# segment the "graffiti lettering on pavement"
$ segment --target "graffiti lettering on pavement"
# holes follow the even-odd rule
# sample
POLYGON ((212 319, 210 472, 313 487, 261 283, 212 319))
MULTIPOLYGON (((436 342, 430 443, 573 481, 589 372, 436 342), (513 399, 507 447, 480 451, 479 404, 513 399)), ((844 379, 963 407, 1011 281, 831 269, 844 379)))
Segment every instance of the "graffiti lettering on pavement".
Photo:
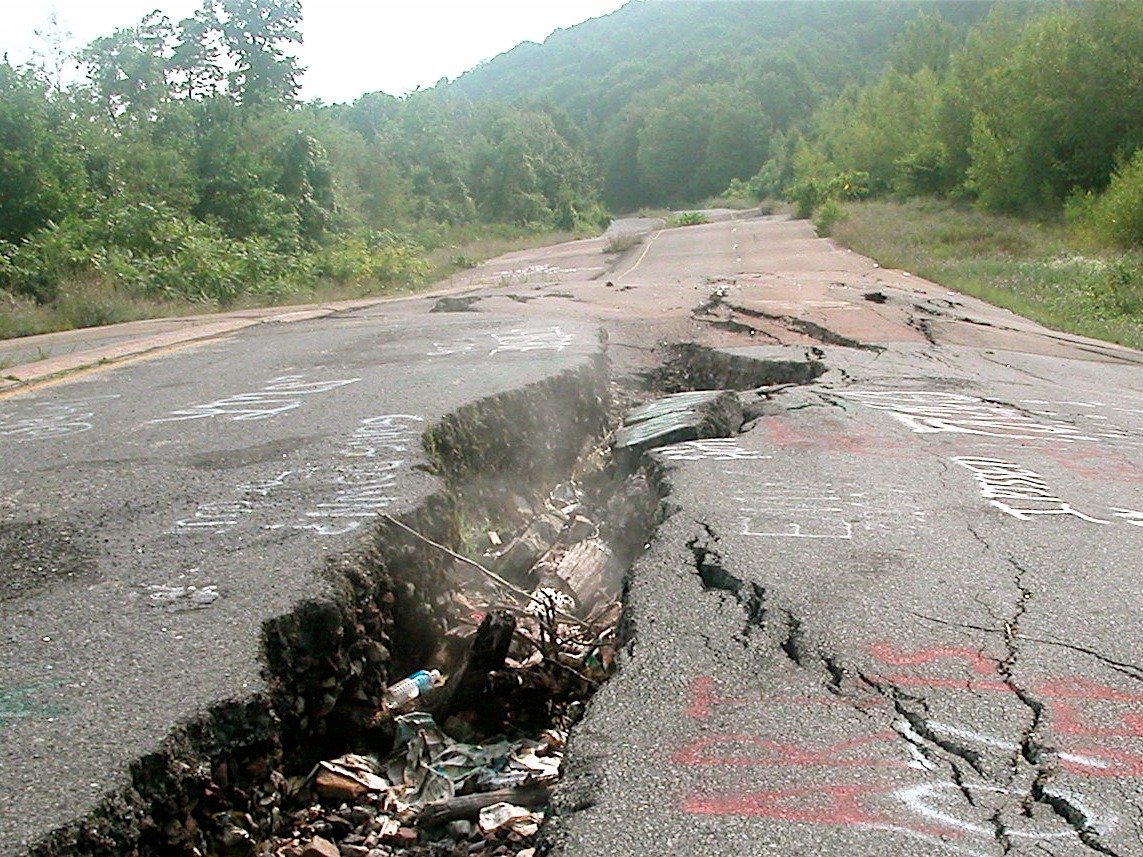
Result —
POLYGON ((398 478, 407 461, 406 457, 396 457, 418 446, 424 420, 419 416, 403 414, 385 414, 362 419, 352 433, 341 441, 333 458, 332 477, 329 469, 312 466, 279 471, 263 479, 254 479, 237 485, 232 498, 199 503, 192 516, 175 521, 172 532, 187 533, 225 534, 241 526, 243 520, 265 510, 265 500, 287 486, 299 491, 316 482, 326 495, 321 501, 303 507, 299 518, 274 521, 261 525, 267 529, 303 529, 327 536, 348 533, 399 499, 398 478))
POLYGON ((513 329, 504 334, 492 334, 498 345, 489 353, 493 355, 505 352, 519 352, 523 353, 548 350, 560 352, 576 340, 575 335, 565 332, 558 325, 535 329, 513 329))
POLYGON ((235 395, 171 412, 168 416, 149 420, 154 424, 223 417, 235 421, 261 420, 272 418, 299 407, 306 397, 329 392, 344 386, 358 382, 361 378, 310 381, 300 374, 273 378, 259 390, 235 395))
POLYGON ((1113 508, 1112 511, 1114 516, 1123 520, 1132 525, 1143 527, 1143 511, 1121 508, 1113 508))
POLYGON ((756 490, 735 496, 742 523, 740 533, 745 536, 791 538, 852 540, 856 528, 865 531, 895 531, 912 528, 924 519, 924 513, 899 491, 892 489, 880 490, 877 497, 865 490, 855 490, 856 486, 825 483, 815 486, 794 484, 789 482, 763 482, 756 485, 756 490))
POLYGON ((334 480, 337 488, 327 500, 318 503, 304 513, 306 521, 292 524, 293 529, 307 530, 323 536, 341 535, 354 530, 399 499, 397 488, 398 477, 406 464, 406 458, 379 458, 380 453, 404 453, 418 444, 423 428, 423 418, 415 415, 396 414, 370 417, 363 420, 341 447, 338 454, 345 468, 334 480))
MULTIPOLYGON (((700 735, 676 748, 670 758, 684 772, 693 768, 702 781, 698 797, 686 793, 677 804, 685 813, 880 830, 926 841, 945 850, 966 854, 989 854, 997 836, 998 807, 1012 807, 1003 819, 1005 837, 1030 844, 1076 838, 1076 831, 1051 813, 1025 812, 1027 793, 1006 781, 1014 758, 1021 758, 1025 737, 995 735, 979 724, 990 718, 973 716, 972 704, 983 714, 996 711, 993 694, 1024 704, 1001 672, 1000 661, 963 645, 904 650, 880 641, 867 647, 879 667, 844 683, 841 693, 780 696, 742 691, 722 692, 712 676, 694 677, 684 709, 687 721, 702 721, 700 735), (830 737, 804 739, 795 737, 810 705, 865 712, 865 716, 830 737), (978 753, 980 761, 955 782, 939 777, 943 748, 951 746, 978 753), (925 715, 920 721, 904 718, 893 703, 894 695, 877 692, 879 686, 925 693, 925 715), (933 715, 942 697, 942 691, 965 723, 933 715), (741 723, 768 723, 762 732, 743 731, 741 723), (749 709, 767 712, 760 722, 749 709), (764 778, 750 771, 766 768, 764 778)), ((1082 814, 1088 835, 1105 836, 1116 830, 1120 819, 1114 807, 1082 790, 1084 779, 1132 779, 1142 777, 1143 693, 1070 674, 1050 674, 1024 679, 1021 690, 1040 701, 1054 734, 1052 755, 1060 772, 1079 779, 1074 783, 1056 779, 1042 784, 1043 795, 1082 814)), ((826 717, 825 724, 846 723, 845 718, 826 717)))
POLYGON ((654 450, 655 454, 669 461, 698 461, 767 460, 773 457, 760 452, 743 447, 736 440, 728 438, 713 438, 701 440, 688 441, 659 448, 654 450))
POLYGON ((564 331, 559 325, 535 328, 515 328, 502 333, 490 333, 487 339, 464 338, 449 342, 434 342, 434 350, 429 352, 429 356, 439 356, 463 354, 472 354, 486 351, 489 356, 510 352, 525 353, 540 351, 550 351, 561 352, 577 340, 577 335, 564 331))
POLYGON ((173 526, 174 532, 200 531, 221 534, 238 525, 240 517, 255 510, 255 505, 249 500, 242 497, 230 500, 197 504, 193 516, 177 520, 173 526))
POLYGON ((1032 520, 1040 516, 1070 516, 1095 524, 1106 524, 1110 521, 1092 517, 1077 510, 1065 501, 1057 497, 1040 474, 1014 463, 1002 459, 967 456, 955 456, 952 460, 972 473, 979 485, 982 496, 993 506, 1005 513, 1021 521, 1032 520))
POLYGON ((1007 405, 965 395, 939 392, 909 391, 847 391, 839 394, 842 398, 858 402, 874 409, 885 411, 917 433, 953 433, 1019 440, 1050 439, 1068 442, 1097 440, 1096 436, 1085 433, 1073 425, 1049 418, 1040 418, 1007 405))
POLYGON ((42 440, 59 438, 88 431, 93 428, 97 411, 91 407, 94 403, 117 399, 119 395, 105 395, 76 400, 52 402, 34 402, 13 411, 0 412, 0 437, 9 437, 18 440, 42 440))

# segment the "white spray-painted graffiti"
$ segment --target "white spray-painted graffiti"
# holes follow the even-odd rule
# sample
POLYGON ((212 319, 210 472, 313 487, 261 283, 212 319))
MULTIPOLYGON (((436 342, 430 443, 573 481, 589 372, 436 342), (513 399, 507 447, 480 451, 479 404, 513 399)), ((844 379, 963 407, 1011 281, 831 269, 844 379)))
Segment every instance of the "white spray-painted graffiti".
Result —
MULTIPOLYGON (((1099 401, 1054 400, 1036 399, 1025 399, 1020 402, 1024 404, 1046 406, 1054 408, 1071 408, 1112 410, 1120 413, 1136 415, 1143 415, 1143 408, 1124 407, 1099 401)), ((1037 411, 1049 415, 1056 415, 1055 411, 1037 411)), ((1093 419, 1105 419, 1107 418, 1093 415, 1093 419)))
POLYGON ((1077 510, 1068 503, 1056 496, 1040 474, 1014 463, 1000 459, 968 456, 956 456, 951 460, 972 472, 978 483, 983 497, 989 500, 991 505, 1021 521, 1032 520, 1038 516, 1071 516, 1095 524, 1106 524, 1110 521, 1092 517, 1077 510))
POLYGON ((845 517, 849 503, 828 484, 815 489, 784 485, 777 483, 766 483, 760 486, 761 492, 734 498, 740 505, 739 511, 742 516, 742 535, 752 536, 850 540, 853 535, 853 524, 845 517))
POLYGON ((89 431, 95 426, 92 420, 97 416, 92 404, 121 398, 117 395, 104 395, 74 400, 53 402, 34 402, 14 411, 0 412, 0 437, 10 437, 19 440, 39 440, 59 438, 89 431))
POLYGON ((534 329, 514 329, 502 334, 492 334, 498 345, 490 353, 518 352, 523 353, 546 350, 562 351, 576 339, 575 335, 565 332, 559 325, 534 329))
POLYGON ((420 436, 423 418, 413 415, 382 415, 364 419, 339 451, 339 457, 347 459, 369 459, 363 464, 356 465, 337 477, 336 483, 340 486, 328 501, 319 503, 304 514, 310 521, 292 524, 294 529, 310 530, 320 535, 339 535, 356 529, 380 510, 399 500, 394 491, 399 471, 407 461, 403 458, 376 459, 378 451, 407 452, 420 436))
POLYGON ((363 519, 374 517, 378 511, 387 507, 398 499, 393 490, 397 479, 396 472, 406 464, 403 458, 372 463, 365 472, 357 471, 337 477, 336 484, 340 486, 328 501, 319 503, 305 513, 306 518, 343 521, 338 524, 313 522, 293 525, 294 529, 309 529, 321 535, 335 535, 355 529, 363 523, 363 519))
POLYGON ((511 352, 526 353, 536 351, 552 351, 561 352, 576 341, 576 335, 565 331, 558 325, 538 328, 515 328, 502 333, 490 333, 487 340, 468 337, 448 342, 434 342, 434 350, 430 351, 428 356, 440 356, 483 352, 487 347, 489 356, 511 352))
POLYGON ((886 411, 917 433, 953 433, 1010 439, 1048 439, 1067 442, 1097 440, 1097 436, 1085 433, 1073 425, 1056 420, 1039 418, 1004 404, 991 402, 972 396, 939 392, 913 391, 846 391, 838 395, 845 399, 855 401, 874 409, 886 411))
MULTIPOLYGON (((351 435, 341 444, 334 457, 341 465, 333 483, 336 487, 328 498, 307 508, 299 519, 266 523, 263 527, 270 530, 287 529, 307 530, 323 536, 340 535, 358 528, 368 519, 397 500, 396 482, 407 459, 393 455, 408 452, 417 443, 423 422, 420 416, 399 414, 375 416, 363 419, 351 435)), ((310 481, 329 477, 327 471, 314 466, 280 471, 268 478, 245 482, 235 487, 236 498, 200 503, 192 516, 175 522, 172 532, 199 532, 216 535, 226 533, 238 527, 244 518, 262 510, 259 498, 266 498, 291 482, 301 486, 310 481)))
MULTIPOLYGON (((921 784, 898 789, 895 794, 913 813, 929 822, 953 830, 987 839, 996 837, 996 828, 959 817, 956 811, 987 804, 987 794, 1021 797, 1017 790, 976 783, 962 784, 947 782, 921 784)), ((1097 834, 1106 833, 1115 828, 1118 818, 1113 815, 1107 817, 1091 808, 1085 799, 1075 793, 1052 787, 1045 787, 1045 793, 1067 799, 1068 803, 1084 812, 1086 829, 1097 834)), ((1075 831, 1058 824, 1037 824, 1029 822, 1025 827, 1005 826, 1004 834, 1008 840, 1019 839, 1036 841, 1051 840, 1071 840, 1075 838, 1075 831)))
POLYGON ((237 394, 221 399, 171 412, 169 416, 153 419, 150 423, 164 423, 223 417, 236 421, 268 419, 299 407, 306 396, 324 393, 358 382, 361 378, 310 381, 301 375, 288 375, 271 379, 258 391, 237 394))
POLYGON ((1113 508, 1112 512, 1115 517, 1119 518, 1132 525, 1136 526, 1143 527, 1143 511, 1134 510, 1125 508, 1113 508))
POLYGON ((341 451, 343 457, 375 457, 381 449, 396 452, 407 452, 418 436, 423 417, 411 415, 383 415, 364 419, 350 437, 341 451), (417 429, 417 434, 412 433, 413 428, 417 429))
POLYGON ((704 460, 719 461, 742 460, 766 460, 773 457, 763 453, 743 447, 734 439, 726 438, 713 438, 701 440, 688 441, 655 449, 654 453, 669 461, 695 461, 704 460))
POLYGON ((1035 803, 1050 803, 1056 812, 1032 811, 1027 789, 1014 785, 1014 774, 1024 763, 1025 744, 1020 732, 998 736, 971 724, 994 721, 998 704, 1024 705, 993 659, 974 647, 955 645, 906 650, 881 640, 867 645, 878 671, 843 677, 845 693, 772 694, 767 683, 749 691, 739 683, 723 691, 713 676, 694 676, 684 711, 687 720, 702 721, 702 728, 670 755, 683 781, 679 808, 694 815, 838 826, 888 831, 927 841, 934 847, 901 853, 939 853, 937 846, 959 854, 986 855, 998 852, 976 846, 1000 838, 1025 844, 1030 852, 1056 853, 1043 843, 1064 842, 1086 845, 1101 853, 1127 853, 1098 838, 1117 835, 1122 817, 1131 810, 1131 787, 1143 773, 1143 759, 1135 744, 1143 735, 1142 696, 1124 684, 1109 684, 1072 672, 1025 675, 1024 686, 1053 724, 1052 777, 1035 780, 1042 790, 1035 803), (957 721, 903 718, 892 702, 872 689, 889 685, 926 697, 926 710, 954 693, 957 721), (814 731, 803 737, 806 706, 857 708, 867 716, 824 740, 814 731), (945 765, 936 749, 953 749, 958 756, 976 752, 975 773, 949 780, 938 773, 945 765), (1119 785, 1086 791, 1083 780, 1119 785), (741 709, 765 711, 764 718, 742 718, 741 709), (743 723, 765 723, 758 731, 743 731, 743 723), (1076 816, 1083 819, 1082 831, 1070 821, 1076 816), (764 774, 742 776, 754 768, 764 774))
MULTIPOLYGON (((757 491, 735 497, 742 520, 741 535, 763 537, 852 540, 856 525, 863 530, 894 530, 913 526, 924 519, 924 513, 903 496, 884 500, 874 498, 866 491, 854 490, 856 486, 839 486, 829 483, 813 486, 800 486, 788 483, 768 482, 757 485, 757 491)), ((728 474, 740 481, 741 475, 728 474)))
POLYGON ((238 525, 240 516, 253 512, 256 506, 249 500, 240 498, 226 501, 201 503, 197 505, 192 517, 178 520, 173 527, 173 531, 201 531, 216 534, 221 534, 238 525))
POLYGON ((581 269, 576 268, 562 268, 550 265, 540 264, 509 270, 496 271, 492 276, 501 284, 517 284, 531 281, 533 277, 557 277, 562 274, 575 274, 581 269))

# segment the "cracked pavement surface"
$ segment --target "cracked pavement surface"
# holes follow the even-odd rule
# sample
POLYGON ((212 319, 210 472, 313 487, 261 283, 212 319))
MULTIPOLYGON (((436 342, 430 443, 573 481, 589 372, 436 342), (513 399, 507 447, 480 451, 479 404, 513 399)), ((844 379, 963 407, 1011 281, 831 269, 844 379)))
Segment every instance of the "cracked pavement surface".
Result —
POLYGON ((1140 374, 1136 365, 1066 364, 1046 356, 1004 355, 1005 369, 981 362, 973 349, 909 345, 882 353, 821 346, 828 372, 810 385, 774 397, 787 410, 762 417, 738 439, 739 456, 666 460, 674 512, 631 574, 629 605, 636 634, 617 675, 597 698, 573 745, 571 777, 589 780, 599 793, 592 806, 564 813, 558 854, 633 853, 656 841, 664 853, 825 854, 1143 854, 1143 679, 1139 626, 1141 435, 1140 374))
MULTIPOLYGON (((35 569, 0 611, 11 630, 0 675, 5 747, 0 780, 64 775, 25 754, 35 736, 86 735, 143 746, 169 724, 170 711, 138 712, 128 686, 114 689, 120 725, 83 726, 101 713, 81 675, 82 704, 63 700, 64 668, 88 642, 67 638, 62 661, 46 652, 44 616, 72 634, 134 635, 173 659, 152 681, 173 684, 185 707, 205 693, 240 692, 239 678, 255 669, 250 644, 241 653, 246 672, 202 667, 223 646, 217 634, 200 638, 193 658, 165 637, 220 612, 193 586, 221 581, 219 605, 235 604, 213 563, 277 567, 288 556, 273 530, 174 561, 149 561, 156 541, 121 526, 145 520, 158 529, 222 512, 245 521, 217 468, 234 465, 244 484, 267 489, 291 461, 329 461, 335 433, 373 412, 439 415, 469 395, 522 382, 575 355, 521 353, 501 366, 469 345, 510 329, 573 327, 584 350, 602 328, 617 377, 654 371, 677 342, 694 342, 765 365, 808 366, 798 385, 775 388, 732 442, 680 444, 651 453, 668 476, 670 514, 628 576, 627 623, 634 633, 616 675, 598 694, 572 738, 551 838, 555 855, 736 853, 756 855, 1143 855, 1143 647, 1139 627, 1143 537, 1143 354, 1051 330, 816 239, 807 223, 755 217, 647 233, 643 243, 620 256, 606 256, 602 238, 504 257, 454 278, 457 302, 414 299, 263 329, 0 401, 0 444, 25 462, 5 486, 0 518, 13 545, 43 519, 74 546, 50 555, 63 580, 35 569), (258 388, 249 381, 308 371, 308 354, 330 370, 322 378, 368 377, 302 420, 228 424, 206 418, 182 425, 209 428, 192 441, 144 427, 149 420, 258 388), (452 357, 404 380, 409 350, 438 348, 451 330, 452 357), (186 610, 126 612, 140 585, 167 586, 157 594, 186 610), (121 382, 149 392, 128 408, 96 398, 120 393, 121 382), (71 440, 67 432, 90 421, 106 427, 71 440), (82 559, 101 556, 95 584, 82 559), (225 374, 228 364, 242 365, 242 384, 225 374)), ((301 579, 329 542, 298 535, 287 554, 301 579)), ((61 814, 78 793, 60 789, 54 811, 61 814)), ((17 830, 14 804, 4 801, 5 830, 17 830)))
MULTIPOLYGON (((597 696, 573 740, 553 838, 557 855, 666 854, 1143 854, 1143 658, 1139 626, 1143 491, 1143 380, 1141 354, 1056 333, 900 272, 885 271, 823 241, 797 240, 795 224, 744 224, 662 235, 631 270, 612 280, 662 307, 692 288, 691 339, 758 361, 822 361, 826 374, 768 398, 777 407, 748 424, 731 449, 653 452, 667 472, 672 513, 630 575, 627 605, 633 636, 617 676, 597 696), (688 242, 765 248, 736 265, 687 250, 688 242)), ((636 339, 620 320, 606 322, 616 354, 636 339)))
POLYGON ((265 693, 263 623, 307 600, 335 597, 323 568, 337 556, 363 547, 380 510, 401 515, 441 488, 420 442, 423 430, 462 405, 593 364, 600 349, 596 327, 565 320, 546 326, 512 316, 426 315, 430 301, 423 299, 276 326, 259 326, 185 350, 122 364, 0 398, 0 624, 0 853, 18 853, 54 828, 91 811, 104 796, 124 787, 133 763, 156 749, 177 724, 213 705, 265 693))

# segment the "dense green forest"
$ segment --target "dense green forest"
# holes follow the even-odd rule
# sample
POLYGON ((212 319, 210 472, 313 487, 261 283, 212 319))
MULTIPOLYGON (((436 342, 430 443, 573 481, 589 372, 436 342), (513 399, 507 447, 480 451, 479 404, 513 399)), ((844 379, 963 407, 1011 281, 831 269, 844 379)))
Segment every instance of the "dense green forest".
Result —
POLYGON ((48 38, 37 62, 19 67, 0 61, 0 304, 11 319, 21 310, 71 307, 55 320, 0 325, 0 336, 56 325, 104 323, 126 312, 111 297, 218 305, 304 296, 325 285, 371 289, 424 279, 430 254, 466 265, 465 242, 483 234, 597 231, 612 211, 697 204, 715 195, 744 202, 785 196, 805 215, 847 198, 937 196, 988 209, 1044 218, 1065 211, 1072 228, 1092 241, 1138 247, 1143 233, 1143 2, 752 2, 633 1, 615 13, 554 34, 542 45, 524 44, 452 81, 400 98, 374 92, 342 106, 302 102, 294 52, 304 30, 301 0, 206 0, 194 16, 174 23, 157 12, 68 56, 48 38), (61 72, 78 63, 79 83, 61 72))

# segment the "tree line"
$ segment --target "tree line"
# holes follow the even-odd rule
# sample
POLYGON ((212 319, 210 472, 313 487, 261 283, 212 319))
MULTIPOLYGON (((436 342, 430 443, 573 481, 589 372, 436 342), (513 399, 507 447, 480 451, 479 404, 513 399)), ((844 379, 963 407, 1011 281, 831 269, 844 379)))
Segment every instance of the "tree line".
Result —
POLYGON ((597 175, 578 130, 555 109, 496 103, 476 107, 440 89, 401 99, 375 93, 350 106, 300 102, 298 96, 301 0, 205 0, 195 14, 175 23, 158 13, 92 42, 74 55, 48 55, 23 67, 0 61, 0 292, 45 303, 60 299, 63 290, 116 288, 147 297, 186 299, 224 305, 249 295, 272 296, 296 292, 321 279, 339 283, 415 281, 426 270, 425 252, 467 225, 508 224, 527 229, 595 228, 603 218, 597 175), (82 70, 81 81, 70 84, 59 71, 72 62, 82 70))
POLYGON ((1043 217, 1064 211, 1076 226, 1107 242, 1129 247, 1143 243, 1143 3, 1133 0, 1098 0, 1025 9, 998 3, 981 23, 961 32, 941 17, 939 6, 914 18, 890 47, 886 68, 874 82, 850 88, 819 106, 805 129, 754 179, 759 192, 785 191, 804 211, 837 196, 932 196, 968 201, 987 211, 1043 217))
POLYGON ((700 203, 705 197, 788 197, 805 213, 840 197, 934 195, 1024 215, 1060 212, 1102 240, 1138 244, 1143 194, 1143 4, 1138 0, 991 3, 968 0, 841 3, 771 2, 633 2, 611 15, 554 33, 543 45, 525 44, 449 82, 399 98, 375 92, 335 106, 299 100, 297 50, 303 27, 301 0, 205 0, 194 15, 174 23, 156 12, 69 55, 50 43, 39 61, 21 66, 0 61, 0 292, 48 304, 69 290, 106 289, 224 304, 249 296, 291 294, 316 283, 405 282, 424 276, 426 251, 499 224, 533 230, 598 228, 611 210, 700 203), (69 62, 83 70, 77 83, 60 73, 69 62))

